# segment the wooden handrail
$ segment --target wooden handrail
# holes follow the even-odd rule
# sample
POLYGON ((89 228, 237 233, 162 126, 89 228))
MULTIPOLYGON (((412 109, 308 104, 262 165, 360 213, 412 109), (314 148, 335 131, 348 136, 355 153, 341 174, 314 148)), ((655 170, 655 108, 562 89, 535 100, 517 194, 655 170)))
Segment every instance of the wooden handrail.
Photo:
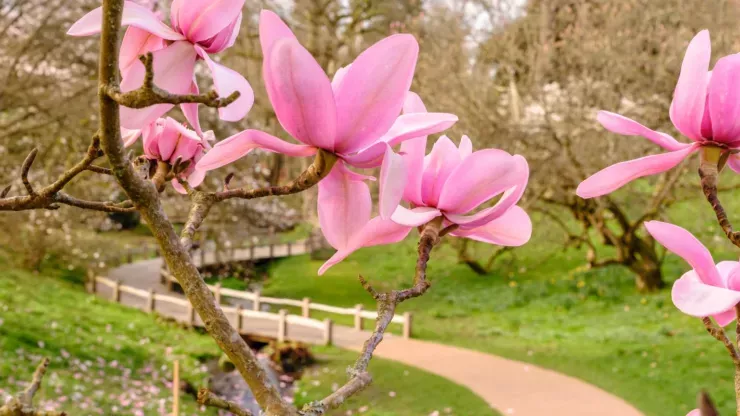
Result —
MULTIPOLYGON (((252 309, 245 309, 240 305, 234 306, 221 306, 225 314, 236 317, 238 329, 241 333, 244 318, 260 319, 278 322, 276 338, 280 340, 289 339, 290 326, 293 325, 322 330, 324 343, 329 345, 333 342, 334 323, 330 318, 320 321, 311 317, 311 310, 354 317, 354 329, 363 330, 363 319, 375 320, 378 316, 377 312, 364 310, 360 305, 351 308, 334 306, 312 302, 310 298, 296 299, 261 296, 260 291, 250 292, 225 288, 218 285, 207 285, 218 301, 225 297, 247 300, 252 302, 252 309), (300 308, 300 314, 291 314, 287 309, 281 309, 278 314, 260 310, 262 304, 268 304, 300 308)), ((111 301, 122 303, 121 293, 144 299, 144 309, 148 312, 156 312, 159 305, 166 303, 173 304, 183 308, 185 313, 185 321, 192 326, 199 324, 194 309, 188 300, 155 292, 121 284, 120 281, 101 276, 95 276, 92 269, 88 272, 89 289, 96 294, 98 285, 106 286, 112 290, 111 301)), ((300 255, 310 253, 313 244, 308 239, 295 242, 238 248, 228 248, 227 258, 231 261, 246 261, 300 255)), ((223 256, 219 252, 200 249, 194 251, 192 255, 197 266, 201 267, 218 263, 223 256)), ((412 318, 411 312, 400 315, 395 315, 390 322, 401 325, 404 338, 411 338, 412 318)), ((177 280, 163 266, 160 270, 161 282, 171 291, 177 280)), ((128 250, 122 257, 129 263, 133 261, 136 254, 155 252, 149 247, 128 250)))

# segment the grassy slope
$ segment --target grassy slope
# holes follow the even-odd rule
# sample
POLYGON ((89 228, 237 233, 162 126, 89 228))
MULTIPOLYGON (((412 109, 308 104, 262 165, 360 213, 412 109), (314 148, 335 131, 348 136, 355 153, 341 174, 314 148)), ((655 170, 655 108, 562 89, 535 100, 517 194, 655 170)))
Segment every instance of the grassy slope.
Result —
MULTIPOLYGON (((0 400, 23 389, 38 361, 44 356, 52 357, 51 369, 36 402, 51 409, 62 409, 74 415, 117 414, 158 414, 162 404, 170 408, 170 383, 172 360, 177 359, 181 361, 182 377, 197 388, 206 382, 207 374, 202 372, 200 360, 207 357, 215 357, 219 352, 213 341, 207 336, 85 294, 80 287, 65 280, 77 281, 80 276, 53 273, 48 277, 0 267, 0 400)), ((471 392, 444 379, 388 361, 376 360, 371 364, 377 375, 375 385, 349 403, 353 409, 368 404, 376 409, 374 415, 399 416, 419 416, 421 410, 451 407, 465 414, 485 415, 493 414, 486 404, 471 392), (389 391, 399 391, 399 400, 385 400, 389 391), (407 375, 404 380, 413 382, 414 388, 404 390, 402 375, 407 375), (440 393, 421 401, 431 389, 440 393)), ((307 398, 315 399, 334 383, 344 381, 344 370, 355 354, 334 349, 320 349, 322 362, 306 385, 306 395, 301 394, 299 400, 307 398), (312 380, 321 380, 317 386, 312 380)), ((215 414, 211 409, 202 413, 192 398, 185 396, 182 415, 215 414)))
MULTIPOLYGON (((631 273, 619 267, 590 271, 583 270, 584 252, 574 249, 562 251, 551 241, 559 237, 557 230, 539 226, 531 243, 516 251, 516 262, 507 264, 505 255, 490 276, 476 276, 466 266, 458 265, 452 247, 445 246, 435 251, 430 268, 434 286, 427 295, 403 305, 401 309, 415 311, 415 332, 419 337, 494 353, 546 366, 587 380, 630 401, 649 415, 664 416, 683 415, 693 407, 696 392, 707 387, 721 407, 721 414, 734 413, 733 367, 722 346, 706 334, 699 320, 682 315, 671 303, 669 289, 653 295, 636 294, 631 273)), ((414 266, 415 244, 412 236, 405 244, 362 249, 321 277, 314 274, 322 262, 311 261, 306 257, 286 259, 276 263, 264 293, 271 296, 310 297, 316 301, 349 306, 360 303, 373 308, 371 300, 356 281, 359 272, 380 288, 397 287, 408 284, 414 266)), ((736 258, 732 246, 720 236, 710 210, 699 201, 676 207, 671 214, 672 221, 692 230, 710 247, 717 261, 736 258)), ((674 280, 689 268, 679 259, 669 254, 664 269, 668 281, 674 280)), ((738 212, 740 201, 727 204, 732 212, 738 212)))

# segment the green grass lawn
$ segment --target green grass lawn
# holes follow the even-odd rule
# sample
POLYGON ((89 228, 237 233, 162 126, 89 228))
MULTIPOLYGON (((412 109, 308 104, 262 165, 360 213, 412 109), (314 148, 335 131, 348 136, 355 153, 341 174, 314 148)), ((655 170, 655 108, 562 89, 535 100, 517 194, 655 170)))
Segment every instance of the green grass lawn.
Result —
MULTIPOLYGON (((370 416, 427 416, 437 411, 441 415, 485 416, 498 415, 485 402, 466 388, 452 383, 442 377, 436 376, 414 368, 403 366, 387 360, 373 359, 368 370, 373 374, 373 383, 361 393, 347 401, 341 408, 329 413, 329 416, 352 415, 360 414, 370 416)), ((308 369, 296 388, 295 401, 299 406, 324 397, 339 386, 338 381, 344 380, 347 367, 353 364, 357 354, 334 348, 319 347, 314 349, 319 365, 308 369)))
MULTIPOLYGON (((556 243, 560 233, 553 228, 536 224, 535 234, 530 244, 514 252, 515 262, 506 254, 498 261, 494 272, 487 276, 476 275, 467 266, 458 264, 456 254, 448 244, 435 249, 428 272, 434 285, 425 296, 403 304, 399 311, 413 311, 415 335, 422 338, 484 351, 538 364, 584 379, 626 399, 651 416, 681 416, 693 408, 698 390, 707 389, 719 405, 721 414, 734 414, 733 366, 722 345, 708 335, 699 320, 683 315, 672 305, 669 288, 657 294, 643 295, 635 292, 633 275, 620 266, 597 270, 584 270, 585 252, 575 249, 563 250, 556 243)), ((375 305, 356 280, 360 273, 380 290, 408 286, 413 275, 416 253, 413 235, 402 244, 362 249, 321 277, 315 274, 321 263, 306 256, 275 261, 263 294, 271 296, 300 298, 307 296, 318 302, 348 306, 360 303, 369 308, 375 305)), ((671 220, 694 232, 712 251, 716 260, 737 259, 737 250, 723 238, 706 202, 701 200, 676 205, 670 212, 671 220)), ((679 257, 668 255, 663 269, 669 285, 689 268, 679 257)), ((728 212, 740 212, 740 200, 725 196, 728 212)), ((492 249, 476 246, 481 253, 492 249)))
MULTIPOLYGON (((208 376, 202 361, 220 356, 220 351, 210 337, 155 317, 85 294, 78 282, 81 278, 72 272, 46 272, 42 275, 2 267, 0 258, 0 401, 23 390, 38 362, 44 357, 52 358, 51 367, 35 402, 42 408, 64 410, 73 415, 117 414, 126 415, 160 415, 160 408, 171 409, 171 376, 173 361, 179 359, 183 378, 197 388, 206 385, 208 376)), ((374 385, 353 399, 338 414, 365 406, 372 408, 370 415, 401 416, 427 415, 438 408, 440 412, 448 408, 458 415, 491 415, 495 414, 482 400, 468 390, 437 376, 389 361, 374 360, 371 367, 376 377, 374 385), (395 399, 390 397, 391 392, 398 392, 395 399), (432 397, 428 397, 431 390, 436 392, 432 397)), ((357 354, 332 348, 322 348, 317 351, 321 362, 309 370, 296 399, 299 403, 316 399, 329 392, 331 387, 346 380, 344 370, 357 354)), ((185 394, 181 415, 217 414, 213 409, 202 411, 193 398, 185 394)))

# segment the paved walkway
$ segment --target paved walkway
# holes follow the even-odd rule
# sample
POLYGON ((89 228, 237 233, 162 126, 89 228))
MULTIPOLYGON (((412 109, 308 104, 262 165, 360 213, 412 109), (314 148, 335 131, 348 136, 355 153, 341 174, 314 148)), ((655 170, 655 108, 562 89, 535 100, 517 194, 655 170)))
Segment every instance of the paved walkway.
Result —
MULTIPOLYGON (((531 416, 643 416, 640 412, 623 400, 580 380, 532 365, 466 349, 417 340, 407 339, 389 334, 377 349, 375 356, 400 362, 442 376, 470 389, 504 415, 531 416)), ((122 284, 173 296, 183 296, 169 292, 160 282, 159 273, 162 259, 153 259, 123 266, 109 272, 109 278, 120 280, 122 284)), ((359 351, 370 333, 340 326, 334 326, 334 346, 359 351)), ((269 336, 275 336, 278 322, 259 319, 244 319, 242 325, 246 333, 269 336)), ((291 325, 288 329, 288 337, 294 340, 318 344, 322 343, 322 331, 291 325)), ((187 307, 171 304, 156 305, 157 313, 185 322, 187 318, 187 307)), ((143 309, 146 300, 122 292, 121 303, 143 309)), ((98 284, 98 295, 110 297, 111 289, 98 284)))

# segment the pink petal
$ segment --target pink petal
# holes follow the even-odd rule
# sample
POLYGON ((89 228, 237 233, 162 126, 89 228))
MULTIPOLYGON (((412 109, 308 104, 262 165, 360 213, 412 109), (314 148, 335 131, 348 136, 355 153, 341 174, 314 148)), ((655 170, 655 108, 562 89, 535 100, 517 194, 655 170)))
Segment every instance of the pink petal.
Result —
POLYGON ((320 268, 318 274, 323 275, 329 268, 343 260, 359 248, 378 245, 391 244, 404 240, 412 228, 397 224, 391 220, 384 220, 379 217, 375 217, 364 225, 353 237, 351 243, 344 249, 340 250, 325 263, 320 268))
POLYGON ((652 236, 668 250, 684 259, 698 274, 704 283, 719 287, 724 287, 724 282, 718 272, 711 255, 708 249, 689 232, 681 227, 668 223, 657 221, 650 221, 645 223, 645 227, 652 236))
POLYGON ((411 227, 417 227, 427 223, 441 215, 441 213, 438 209, 429 207, 420 207, 409 209, 399 205, 393 213, 391 219, 398 224, 411 227))
POLYGON ((409 91, 406 95, 403 107, 403 114, 416 113, 424 113, 428 112, 424 104, 419 95, 413 92, 409 91))
POLYGON ((601 170, 584 181, 579 185, 576 192, 579 197, 586 198, 591 198, 601 196, 614 191, 620 188, 631 181, 639 178, 664 172, 673 168, 698 149, 698 145, 686 145, 685 149, 681 150, 648 156, 616 164, 601 170))
MULTIPOLYGON (((174 41, 181 40, 185 40, 184 36, 174 31, 164 23, 150 10, 131 1, 125 1, 122 20, 122 26, 134 26, 147 31, 161 38, 174 41)), ((69 30, 67 34, 73 36, 87 36, 100 33, 102 26, 102 8, 97 8, 88 13, 76 22, 69 30)))
MULTIPOLYGON (((422 192, 422 183, 424 167, 424 159, 426 151, 427 136, 420 136, 420 137, 405 141, 401 145, 400 151, 403 156, 408 168, 408 176, 403 198, 417 205, 423 205, 422 192)), ((421 99, 416 93, 408 92, 404 104, 403 110, 404 114, 417 113, 426 113, 427 111, 421 99)))
POLYGON ((236 101, 225 107, 219 109, 219 115, 222 120, 229 121, 239 121, 245 117, 254 104, 254 93, 248 81, 239 73, 212 60, 206 52, 201 48, 196 46, 199 55, 204 59, 212 74, 215 89, 218 93, 220 97, 225 98, 237 91, 241 94, 236 101))
POLYGON ((348 71, 351 66, 351 64, 344 67, 340 67, 335 73, 332 79, 331 86, 332 84, 332 90, 336 93, 340 88, 342 84, 344 77, 348 71))
POLYGON ((393 147, 407 140, 438 133, 448 129, 458 121, 458 117, 452 114, 442 113, 413 113, 402 115, 398 117, 391 128, 380 140, 387 142, 393 147))
POLYGON ((194 43, 207 40, 215 36, 225 29, 237 19, 246 0, 174 0, 171 9, 171 20, 188 39, 194 43))
POLYGON ((425 159, 421 190, 424 205, 431 206, 437 206, 441 194, 448 179, 453 171, 459 166, 461 161, 458 149, 452 141, 446 136, 441 136, 435 143, 431 152, 425 159))
POLYGON ((467 135, 463 135, 459 147, 459 152, 462 161, 473 153, 473 147, 472 142, 467 135))
POLYGON ((389 145, 384 142, 379 142, 355 154, 349 155, 341 154, 342 159, 350 165, 357 168, 364 169, 375 168, 381 165, 389 145))
POLYGON ((347 250, 350 246, 350 239, 370 220, 372 204, 370 192, 366 183, 352 174, 343 163, 338 162, 327 177, 318 184, 318 206, 319 220, 323 234, 331 245, 338 250, 347 250))
POLYGON ((480 227, 499 217, 505 213, 516 204, 517 204, 525 192, 529 177, 529 167, 525 158, 519 155, 513 157, 515 165, 514 169, 516 173, 512 175, 511 179, 514 186, 505 191, 497 203, 492 207, 484 209, 475 214, 469 216, 453 214, 447 214, 446 218, 453 223, 460 225, 460 229, 470 229, 480 227))
POLYGON ((526 212, 521 208, 517 206, 513 206, 501 216, 494 220, 484 225, 477 228, 467 229, 458 229, 450 234, 454 236, 468 238, 474 240, 497 245, 517 247, 526 243, 530 240, 532 232, 532 223, 530 218, 526 212))
MULTIPOLYGON (((166 48, 153 53, 154 79, 155 85, 173 94, 184 94, 189 93, 193 78, 196 56, 193 46, 187 42, 180 41, 172 44, 166 48)), ((141 109, 121 108, 121 125, 129 129, 139 129, 153 122, 171 109, 174 105, 166 104, 160 104, 141 109)), ((145 74, 144 64, 138 61, 131 66, 126 78, 121 81, 121 91, 127 92, 141 87, 145 74)))
POLYGON ((740 173, 740 155, 730 155, 730 156, 727 162, 727 166, 733 171, 736 173, 740 173))
POLYGON ((139 57, 147 53, 163 49, 167 46, 165 40, 145 30, 132 26, 127 29, 120 48, 120 56, 119 67, 123 77, 125 77, 133 63, 139 61, 139 57))
POLYGON ((337 131, 336 150, 342 153, 351 153, 369 146, 389 130, 400 113, 412 80, 418 54, 418 44, 412 35, 394 35, 380 41, 360 54, 347 72, 336 95, 337 121, 337 131))
POLYGON ((640 136, 646 138, 661 147, 667 150, 672 151, 683 149, 686 145, 677 141, 668 134, 652 130, 635 121, 615 113, 604 111, 599 111, 597 118, 604 128, 614 133, 629 136, 640 136))
POLYGON ((292 156, 310 156, 316 153, 316 149, 309 146, 292 144, 284 141, 278 138, 257 130, 245 130, 218 143, 202 158, 198 164, 198 168, 202 170, 208 171, 216 169, 231 163, 243 157, 256 148, 292 156))
POLYGON ((728 317, 723 314, 734 309, 734 306, 740 302, 740 292, 717 287, 706 284, 700 279, 696 272, 692 270, 686 273, 674 283, 672 290, 672 300, 676 307, 683 312, 689 315, 697 317, 720 316, 722 320, 721 324, 726 325, 728 317))
POLYGON ((270 75, 265 78, 267 91, 281 125, 295 138, 301 142, 334 152, 334 142, 336 134, 337 113, 330 81, 323 70, 309 52, 294 39, 286 38, 276 41, 270 53, 266 58, 265 70, 270 75))
POLYGON ((407 170, 403 157, 393 152, 389 147, 385 154, 380 174, 379 191, 379 210, 381 218, 386 219, 392 215, 401 202, 406 182, 407 170))
POLYGON ((136 143, 136 142, 141 135, 143 131, 138 129, 134 130, 131 130, 121 127, 121 134, 124 145, 124 147, 129 147, 136 143))
POLYGON ((695 409, 690 412, 685 416, 702 416, 700 411, 699 409, 695 409))
MULTIPOLYGON (((199 105, 196 103, 189 103, 187 104, 181 104, 180 107, 185 117, 188 122, 193 128, 199 137, 205 137, 199 120, 199 111, 198 113, 199 105)), ((198 95, 200 92, 197 84, 197 80, 194 78, 192 82, 191 87, 189 93, 192 94, 198 95)), ((204 140, 204 144, 208 149, 210 146, 207 141, 204 140)))
MULTIPOLYGON (((278 40, 286 38, 295 39, 295 36, 288 26, 282 21, 278 15, 271 11, 267 10, 262 10, 260 14, 259 23, 259 35, 263 56, 264 57, 269 56, 272 48, 278 40)), ((266 60, 262 62, 266 64, 266 60)))
POLYGON ((408 175, 404 192, 403 199, 404 199, 416 205, 423 205, 424 203, 422 196, 422 185, 424 169, 424 163, 427 141, 427 136, 421 137, 406 141, 401 146, 400 151, 404 158, 407 168, 408 175))
POLYGON ((712 140, 728 144, 740 140, 740 79, 737 74, 740 69, 740 55, 734 54, 720 59, 715 65, 709 86, 708 104, 711 121, 712 140))
POLYGON ((680 132, 690 139, 697 141, 702 140, 701 129, 707 94, 708 72, 711 55, 711 43, 709 33, 706 29, 696 35, 690 43, 686 52, 670 109, 670 117, 673 123, 680 132))
MULTIPOLYGON (((442 190, 437 207, 441 210, 451 214, 465 214, 495 196, 516 185, 517 173, 517 164, 516 159, 506 152, 495 149, 485 149, 473 153, 450 174, 442 190)), ((454 151, 459 158, 457 147, 454 151)))

